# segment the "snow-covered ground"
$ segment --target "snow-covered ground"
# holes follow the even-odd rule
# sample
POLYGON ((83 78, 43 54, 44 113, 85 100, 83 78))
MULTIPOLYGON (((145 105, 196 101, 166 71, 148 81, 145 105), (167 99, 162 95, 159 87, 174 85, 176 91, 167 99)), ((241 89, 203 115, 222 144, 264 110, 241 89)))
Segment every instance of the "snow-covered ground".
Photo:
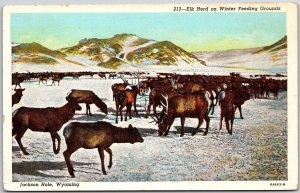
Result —
MULTIPOLYGON (((26 156, 22 154, 14 138, 12 138, 12 162, 12 181, 77 181, 85 182, 146 181, 200 181, 223 180, 287 180, 287 92, 279 92, 279 100, 263 99, 251 99, 242 106, 244 119, 240 119, 237 112, 233 128, 233 135, 229 135, 224 127, 221 131, 218 130, 219 114, 219 107, 217 107, 215 114, 211 116, 211 121, 208 135, 203 137, 203 132, 199 132, 195 136, 191 136, 191 131, 197 124, 197 119, 187 119, 185 123, 185 137, 179 137, 180 127, 180 122, 177 118, 172 127, 169 136, 160 138, 157 134, 157 125, 151 123, 151 118, 144 118, 145 112, 143 106, 145 102, 145 96, 138 96, 138 109, 140 116, 124 122, 119 122, 118 126, 125 127, 131 124, 138 129, 144 139, 144 143, 128 144, 113 144, 111 148, 113 153, 113 167, 107 171, 108 175, 103 175, 100 168, 100 161, 97 149, 81 149, 75 152, 71 158, 75 171, 76 178, 70 178, 62 153, 67 148, 62 134, 63 128, 58 132, 62 139, 61 153, 55 155, 52 150, 52 143, 49 133, 39 133, 28 130, 22 140, 30 155, 26 156)), ((97 78, 80 78, 80 81, 66 78, 61 81, 60 86, 39 85, 37 81, 24 82, 20 85, 26 89, 20 103, 14 106, 13 111, 21 106, 36 107, 63 106, 66 102, 65 96, 72 89, 88 89, 94 91, 108 106, 108 116, 101 113, 95 105, 91 105, 92 116, 85 116, 85 105, 82 104, 83 109, 75 115, 71 121, 105 121, 115 124, 115 107, 112 97, 111 85, 116 82, 123 82, 119 79, 111 80, 101 80, 97 78)), ((105 165, 108 166, 108 154, 105 154, 105 165)), ((206 127, 204 122, 201 128, 206 127)))

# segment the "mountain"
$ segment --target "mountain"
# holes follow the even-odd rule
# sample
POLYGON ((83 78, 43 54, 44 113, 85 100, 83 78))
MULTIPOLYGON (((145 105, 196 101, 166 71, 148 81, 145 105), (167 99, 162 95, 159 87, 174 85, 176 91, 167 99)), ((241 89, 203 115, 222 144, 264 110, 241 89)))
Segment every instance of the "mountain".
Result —
POLYGON ((253 70, 257 71, 280 72, 287 72, 287 36, 285 36, 278 41, 270 45, 263 47, 243 49, 239 49, 220 51, 198 52, 192 54, 201 59, 206 61, 207 66, 213 67, 217 67, 233 69, 253 70))
POLYGON ((31 43, 24 43, 20 44, 12 43, 12 67, 13 72, 41 71, 81 71, 86 67, 82 63, 78 63, 78 62, 67 59, 67 55, 59 51, 52 50, 45 47, 40 44, 35 42, 31 43))
POLYGON ((79 62, 84 62, 90 65, 94 65, 113 69, 118 68, 125 64, 129 64, 137 65, 141 67, 149 65, 179 65, 194 64, 203 65, 206 63, 172 43, 167 41, 159 42, 142 38, 132 34, 117 34, 111 38, 105 39, 98 39, 94 38, 81 40, 77 45, 71 47, 60 49, 59 51, 67 55, 67 59, 79 62))
POLYGON ((269 46, 264 47, 253 53, 256 54, 265 52, 269 52, 269 53, 278 51, 282 50, 286 50, 287 48, 287 36, 284 36, 283 38, 273 44, 269 46))
POLYGON ((37 43, 34 42, 32 43, 16 44, 12 46, 13 62, 14 63, 30 63, 45 64, 49 64, 53 65, 58 63, 57 59, 63 59, 67 56, 66 55, 58 51, 54 51, 47 48, 37 43))

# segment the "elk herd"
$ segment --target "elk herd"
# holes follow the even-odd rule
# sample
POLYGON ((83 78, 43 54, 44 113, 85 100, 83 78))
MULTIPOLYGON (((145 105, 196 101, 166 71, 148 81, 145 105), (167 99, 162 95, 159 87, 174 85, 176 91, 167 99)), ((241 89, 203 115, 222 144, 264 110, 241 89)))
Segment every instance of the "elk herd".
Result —
MULTIPOLYGON (((145 73, 126 73, 90 72, 76 72, 56 73, 52 72, 38 73, 26 73, 16 73, 12 74, 12 85, 15 85, 14 92, 12 96, 12 106, 20 102, 24 91, 25 95, 27 91, 20 86, 23 81, 37 80, 39 84, 47 84, 47 80, 52 80, 51 86, 57 82, 58 87, 60 82, 63 78, 68 77, 77 81, 84 76, 92 77, 97 74, 101 80, 122 78, 123 83, 116 83, 111 85, 112 95, 112 99, 115 104, 115 124, 119 123, 118 116, 123 122, 123 108, 126 107, 125 121, 132 118, 131 112, 132 106, 137 117, 141 116, 137 110, 137 96, 142 96, 145 102, 138 104, 143 107, 145 117, 149 117, 157 124, 156 128, 159 136, 168 134, 173 123, 176 118, 180 118, 181 125, 180 136, 184 135, 185 118, 198 118, 198 123, 191 135, 195 135, 205 120, 206 125, 204 135, 208 134, 211 116, 215 113, 215 106, 219 105, 220 111, 219 128, 221 131, 223 119, 225 120, 226 130, 231 136, 233 133, 233 125, 236 110, 238 110, 242 120, 242 106, 248 99, 265 98, 270 98, 270 92, 274 99, 278 99, 278 94, 279 90, 287 90, 287 79, 279 80, 265 75, 244 77, 236 73, 232 73, 226 76, 214 75, 181 75, 173 73, 157 73, 157 76, 151 76, 145 73), (125 74, 129 77, 138 79, 138 84, 132 84, 125 78, 125 74), (161 107, 161 111, 157 112, 157 107, 161 107)), ((86 115, 93 116, 89 105, 94 104, 105 114, 108 114, 107 104, 91 90, 86 90, 72 89, 67 93, 66 100, 66 104, 60 107, 35 108, 29 107, 20 107, 13 112, 12 123, 12 135, 25 155, 29 154, 22 144, 21 139, 28 129, 39 132, 49 132, 52 140, 54 153, 58 154, 60 150, 60 137, 57 132, 68 122, 72 119, 76 112, 82 109, 79 103, 86 103, 86 115)), ((129 124, 128 128, 119 127, 107 122, 98 120, 98 122, 72 122, 65 126, 63 132, 67 148, 63 153, 69 174, 75 178, 74 171, 70 158, 73 153, 80 148, 90 149, 97 148, 100 156, 101 164, 101 169, 104 175, 107 175, 104 165, 104 152, 109 153, 109 163, 108 168, 112 168, 112 151, 109 147, 114 143, 135 143, 144 141, 139 132, 136 128, 129 124)))

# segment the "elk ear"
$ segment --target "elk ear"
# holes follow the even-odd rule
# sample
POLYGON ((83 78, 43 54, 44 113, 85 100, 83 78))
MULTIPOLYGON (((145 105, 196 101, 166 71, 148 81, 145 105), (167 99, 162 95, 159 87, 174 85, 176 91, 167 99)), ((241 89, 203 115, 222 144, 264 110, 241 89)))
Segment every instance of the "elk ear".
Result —
POLYGON ((26 90, 24 89, 26 88, 22 89, 22 91, 26 90))
POLYGON ((133 127, 130 123, 128 127, 129 129, 133 129, 133 127))

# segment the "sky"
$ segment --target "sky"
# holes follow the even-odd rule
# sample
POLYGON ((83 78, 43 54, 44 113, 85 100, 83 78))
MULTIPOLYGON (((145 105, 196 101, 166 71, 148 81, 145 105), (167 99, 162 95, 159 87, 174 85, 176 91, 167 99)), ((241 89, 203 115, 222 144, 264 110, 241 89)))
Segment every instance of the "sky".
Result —
POLYGON ((157 12, 155 13, 15 13, 11 14, 11 41, 14 43, 26 43, 37 42, 50 49, 56 49, 77 45, 78 41, 84 38, 109 38, 117 34, 125 33, 134 34, 143 38, 159 41, 170 41, 188 51, 194 52, 199 51, 211 51, 259 47, 269 45, 281 39, 286 33, 286 13, 272 12, 265 13, 261 12, 255 13, 240 12, 220 13, 191 13, 157 12))

